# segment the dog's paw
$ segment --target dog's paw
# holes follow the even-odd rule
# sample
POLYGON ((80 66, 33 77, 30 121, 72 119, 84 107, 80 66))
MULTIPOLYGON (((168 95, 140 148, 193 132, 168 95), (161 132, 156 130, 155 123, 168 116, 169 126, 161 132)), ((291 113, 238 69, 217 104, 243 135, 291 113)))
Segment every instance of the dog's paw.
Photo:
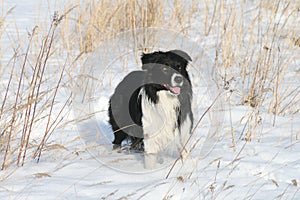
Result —
POLYGON ((131 145, 130 149, 131 151, 136 153, 140 153, 144 152, 144 146, 143 142, 141 142, 135 145, 131 145))
POLYGON ((120 153, 122 152, 121 145, 115 144, 113 144, 113 151, 120 153))

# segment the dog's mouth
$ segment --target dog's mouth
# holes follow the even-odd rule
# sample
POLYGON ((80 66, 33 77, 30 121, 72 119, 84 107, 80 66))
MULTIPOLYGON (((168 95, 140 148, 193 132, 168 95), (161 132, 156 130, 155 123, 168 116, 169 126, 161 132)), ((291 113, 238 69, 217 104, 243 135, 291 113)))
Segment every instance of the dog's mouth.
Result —
POLYGON ((181 88, 177 86, 173 87, 167 84, 164 84, 164 87, 170 91, 170 92, 174 94, 179 95, 181 91, 181 88))

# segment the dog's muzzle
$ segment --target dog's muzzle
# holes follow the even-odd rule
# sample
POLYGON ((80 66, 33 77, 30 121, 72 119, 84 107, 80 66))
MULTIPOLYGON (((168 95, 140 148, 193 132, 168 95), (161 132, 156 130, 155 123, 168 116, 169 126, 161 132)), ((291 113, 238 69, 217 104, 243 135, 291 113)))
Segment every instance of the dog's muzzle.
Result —
POLYGON ((181 87, 183 84, 183 76, 179 74, 174 74, 171 78, 171 85, 167 84, 164 84, 165 87, 172 93, 178 95, 181 93, 181 87))

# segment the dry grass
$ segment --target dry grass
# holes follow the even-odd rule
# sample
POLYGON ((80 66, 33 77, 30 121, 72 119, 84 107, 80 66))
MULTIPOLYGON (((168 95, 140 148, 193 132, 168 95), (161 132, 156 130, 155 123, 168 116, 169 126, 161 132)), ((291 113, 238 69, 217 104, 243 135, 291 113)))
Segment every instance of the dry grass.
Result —
MULTIPOLYGON (((136 0, 98 1, 92 0, 83 2, 78 0, 75 7, 69 4, 65 10, 74 9, 64 20, 53 21, 46 36, 41 36, 32 31, 27 42, 27 50, 23 52, 23 47, 15 48, 15 54, 6 67, 0 66, 1 80, 9 80, 2 84, 6 91, 1 94, 0 127, 1 134, 0 143, 0 151, 3 156, 2 169, 15 162, 23 166, 28 148, 34 147, 35 156, 39 159, 47 139, 56 129, 59 123, 63 123, 62 114, 70 99, 68 98, 62 104, 56 105, 57 94, 62 86, 62 78, 65 73, 72 74, 72 66, 78 66, 79 57, 94 50, 99 43, 115 36, 119 33, 130 30, 134 33, 137 28, 152 27, 158 27, 175 30, 188 36, 195 34, 191 31, 196 29, 201 38, 212 40, 212 47, 216 52, 215 56, 216 66, 224 83, 223 87, 231 94, 227 99, 228 105, 239 104, 246 105, 253 108, 253 113, 249 116, 246 131, 246 140, 250 141, 260 132, 261 113, 266 111, 273 114, 273 123, 276 124, 276 116, 280 115, 295 114, 300 111, 300 87, 286 85, 286 73, 299 59, 299 28, 295 24, 299 24, 299 4, 282 0, 253 2, 253 9, 245 10, 244 2, 238 3, 234 1, 217 1, 205 0, 202 5, 196 1, 185 0, 181 1, 136 0), (48 61, 55 56, 57 51, 64 51, 67 49, 68 61, 55 71, 48 69, 48 61), (40 136, 40 141, 32 142, 31 135, 42 121, 44 122, 43 132, 40 136), (5 72, 9 73, 10 77, 4 77, 5 72), (194 27, 195 20, 200 27, 194 27), (50 77, 54 74, 56 75, 51 82, 50 77), (56 38, 60 38, 60 42, 58 46, 56 38), (15 70, 21 66, 22 71, 15 70), (50 84, 53 88, 45 87, 50 84), (53 110, 59 111, 54 115, 53 110), (52 42, 56 42, 54 48, 52 42), (231 85, 235 81, 237 85, 231 85)), ((235 143, 234 128, 230 127, 233 147, 235 143)), ((5 19, 5 15, 2 15, 0 22, 1 28, 5 19)), ((24 44, 24 40, 19 42, 24 44)))
MULTIPOLYGON (((299 27, 292 25, 299 23, 299 4, 281 0, 273 1, 265 0, 252 5, 256 9, 250 10, 244 10, 245 6, 231 2, 225 3, 220 1, 215 5, 216 19, 215 23, 219 26, 214 27, 220 38, 220 43, 216 46, 217 52, 218 68, 224 82, 224 86, 226 86, 235 80, 237 84, 231 87, 231 93, 236 93, 239 97, 235 104, 248 105, 253 108, 253 114, 249 117, 246 138, 249 141, 258 134, 261 121, 261 113, 265 111, 274 115, 273 122, 274 126, 276 122, 276 116, 280 115, 295 114, 299 112, 300 93, 300 88, 295 85, 288 85, 286 78, 286 74, 291 65, 295 65, 296 61, 299 60, 299 49, 294 41, 299 31, 299 27)), ((297 75, 295 74, 295 80, 297 75)))
POLYGON ((157 0, 123 0, 111 1, 107 0, 99 1, 95 1, 91 0, 84 3, 78 2, 78 13, 76 13, 75 21, 76 30, 75 28, 76 35, 72 35, 72 40, 68 34, 70 31, 68 28, 63 30, 65 34, 65 45, 70 48, 75 42, 81 51, 87 53, 93 51, 100 41, 106 40, 115 36, 121 32, 131 30, 134 32, 137 28, 152 27, 162 27, 167 29, 171 29, 182 32, 185 32, 189 25, 189 21, 193 15, 197 10, 198 1, 192 1, 192 3, 187 3, 187 0, 181 1, 176 0, 172 2, 161 1, 157 0))
MULTIPOLYGON (((295 82, 299 81, 300 71, 293 69, 300 61, 300 37, 299 33, 300 15, 299 0, 293 2, 284 0, 240 1, 227 1, 205 0, 200 3, 195 0, 175 0, 170 2, 154 0, 120 0, 112 1, 106 0, 98 1, 94 0, 84 1, 77 0, 76 4, 68 5, 65 14, 53 16, 46 33, 40 32, 35 28, 29 33, 29 37, 11 44, 14 54, 5 66, 0 66, 0 84, 3 89, 0 95, 0 162, 3 169, 16 165, 21 166, 29 159, 35 158, 39 162, 44 152, 51 149, 66 150, 65 144, 49 143, 50 136, 54 133, 61 134, 69 124, 65 117, 71 97, 59 98, 59 92, 64 89, 67 81, 72 81, 72 72, 83 66, 82 62, 88 53, 93 52, 99 43, 109 39, 124 31, 132 31, 134 35, 137 28, 156 27, 171 29, 189 36, 193 36, 197 33, 205 49, 213 49, 216 69, 221 80, 220 85, 228 94, 225 99, 230 117, 228 138, 230 138, 236 155, 230 163, 224 164, 219 157, 202 169, 215 167, 216 173, 212 180, 207 180, 207 187, 200 188, 194 194, 196 199, 205 191, 210 191, 207 198, 215 199, 222 192, 230 189, 233 185, 229 185, 231 175, 238 165, 247 142, 240 148, 236 147, 238 130, 232 122, 234 105, 243 105, 251 110, 250 114, 244 117, 245 122, 244 129, 239 134, 247 141, 258 139, 258 135, 262 134, 261 126, 266 120, 262 113, 272 114, 271 124, 276 125, 278 116, 299 116, 300 106, 300 88, 295 82), (219 175, 226 168, 230 168, 220 189, 219 175), (53 69, 52 61, 60 60, 58 69, 53 69)), ((179 173, 178 178, 170 181, 170 187, 166 194, 166 198, 185 181, 191 178, 198 169, 202 158, 199 157, 196 163, 188 173, 179 173)), ((0 20, 0 39, 4 31, 5 17, 10 14, 11 10, 3 11, 0 20)), ((252 198, 261 191, 262 186, 248 195, 252 198)), ((35 177, 49 177, 48 173, 35 173, 35 177)), ((300 130, 295 130, 294 140, 299 140, 300 130)), ((167 176, 174 173, 173 167, 180 161, 178 157, 167 176)), ((14 172, 4 175, 0 180, 4 180, 14 172)), ((0 60, 4 50, 0 48, 0 60)), ((300 142, 293 141, 291 146, 300 142)), ((276 180, 271 179, 273 183, 277 184, 276 180)), ((106 197, 114 196, 113 192, 106 197)), ((200 123, 205 112, 198 122, 200 123)), ((196 148, 196 142, 192 149, 196 148)), ((294 180, 293 184, 298 185, 294 180)))
MULTIPOLYGON (((53 108, 59 109, 61 107, 55 103, 57 91, 60 89, 61 79, 64 73, 65 66, 58 70, 59 77, 56 85, 52 88, 48 88, 56 82, 55 78, 49 80, 49 71, 53 71, 49 67, 48 61, 53 54, 53 46, 56 29, 66 15, 59 16, 54 14, 48 33, 43 37, 41 45, 36 50, 34 44, 40 40, 37 34, 37 27, 33 28, 32 32, 28 33, 28 38, 24 53, 21 46, 13 51, 16 52, 6 67, 10 69, 7 85, 3 83, 5 91, 2 96, 0 118, 1 144, 1 148, 2 170, 11 164, 15 163, 20 166, 24 164, 28 149, 33 149, 34 145, 29 143, 33 141, 31 135, 40 131, 44 128, 40 125, 41 121, 47 121, 44 134, 37 148, 34 156, 39 160, 43 148, 49 136, 61 121, 58 120, 70 99, 67 99, 65 104, 58 113, 53 114, 53 108), (40 130, 35 129, 39 127, 40 130)), ((7 80, 6 77, 1 77, 1 79, 7 80)))

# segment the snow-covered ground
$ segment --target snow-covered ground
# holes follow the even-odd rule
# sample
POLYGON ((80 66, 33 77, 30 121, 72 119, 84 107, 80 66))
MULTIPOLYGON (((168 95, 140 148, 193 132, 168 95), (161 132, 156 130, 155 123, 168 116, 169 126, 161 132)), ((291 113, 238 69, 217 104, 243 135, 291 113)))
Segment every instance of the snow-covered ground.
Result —
MULTIPOLYGON (((260 119, 256 128, 256 134, 251 141, 245 141, 250 116, 256 111, 250 106, 234 103, 230 104, 226 101, 231 93, 223 90, 214 106, 199 124, 191 141, 192 150, 190 158, 183 162, 174 158, 164 157, 164 162, 156 169, 146 171, 143 167, 143 156, 136 153, 132 154, 125 152, 119 153, 111 151, 112 132, 107 122, 107 102, 115 86, 129 71, 138 69, 140 65, 135 56, 141 52, 132 52, 132 44, 140 38, 131 38, 131 33, 123 33, 116 38, 100 44, 98 49, 86 57, 85 67, 66 74, 64 88, 58 95, 58 101, 64 102, 70 93, 73 93, 72 104, 69 104, 69 111, 64 120, 69 122, 62 128, 52 134, 39 162, 28 157, 23 167, 17 167, 13 164, 6 169, 0 172, 0 199, 300 199, 300 112, 276 117, 276 122, 273 126, 274 116, 262 110, 259 115, 260 119), (106 68, 98 68, 99 64, 106 68), (88 75, 96 76, 91 79, 88 75), (91 84, 88 80, 94 80, 91 84), (71 73, 73 77, 68 77, 71 73)), ((212 67, 214 62, 211 45, 215 43, 213 35, 204 39, 197 36, 201 22, 194 20, 190 39, 165 29, 147 29, 153 32, 157 43, 153 45, 153 49, 164 50, 178 48, 186 51, 193 57, 193 62, 189 69, 193 85, 195 124, 218 96, 219 89, 216 84, 215 72, 212 67), (202 57, 194 58, 201 50, 202 57)), ((16 2, 5 1, 1 5, 4 10, 15 7, 5 20, 1 44, 1 66, 6 66, 13 52, 10 46, 15 40, 23 40, 38 22, 41 32, 46 32, 46 27, 39 23, 49 21, 55 10, 62 11, 65 6, 64 1, 51 1, 21 0, 16 2)), ((287 76, 294 78, 285 82, 294 87, 300 84, 299 63, 300 57, 288 65, 287 76)), ((6 86, 8 76, 2 75, 0 81, 6 86)), ((52 63, 63 63, 64 55, 52 63)), ((39 138, 38 129, 32 138, 39 138)), ((2 70, 8 74, 10 70, 2 70)), ((233 93, 232 101, 236 100, 233 93)), ((234 91, 235 85, 230 85, 234 91)))

